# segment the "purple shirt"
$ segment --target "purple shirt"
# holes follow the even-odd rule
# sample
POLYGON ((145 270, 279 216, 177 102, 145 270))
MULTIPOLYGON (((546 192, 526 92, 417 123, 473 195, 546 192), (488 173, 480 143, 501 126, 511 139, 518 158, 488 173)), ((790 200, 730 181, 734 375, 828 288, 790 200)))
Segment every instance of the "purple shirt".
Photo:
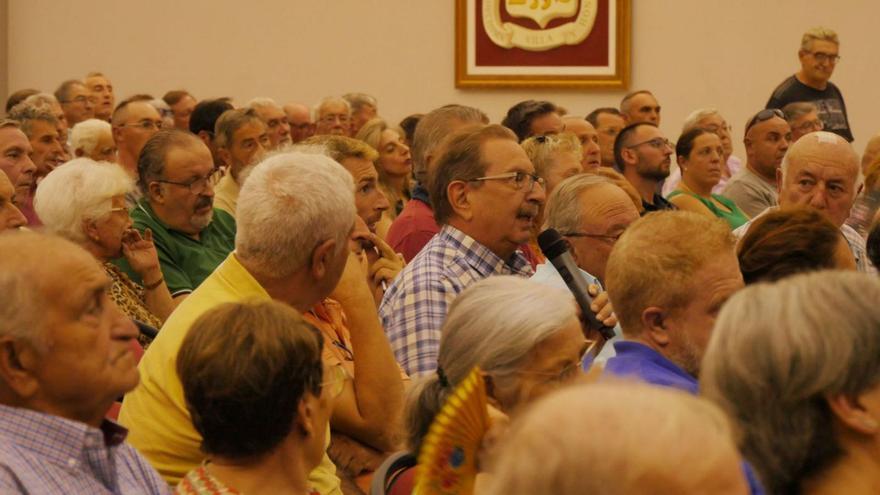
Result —
POLYGON ((106 419, 99 429, 75 421, 31 410, 0 405, 0 493, 69 494, 167 494, 171 491, 158 474, 136 450, 123 442, 128 430, 106 419))
POLYGON ((698 393, 698 380, 656 351, 645 345, 630 341, 621 341, 614 344, 615 356, 607 360, 604 370, 614 375, 625 377, 635 377, 650 384, 679 389, 695 395, 698 393))

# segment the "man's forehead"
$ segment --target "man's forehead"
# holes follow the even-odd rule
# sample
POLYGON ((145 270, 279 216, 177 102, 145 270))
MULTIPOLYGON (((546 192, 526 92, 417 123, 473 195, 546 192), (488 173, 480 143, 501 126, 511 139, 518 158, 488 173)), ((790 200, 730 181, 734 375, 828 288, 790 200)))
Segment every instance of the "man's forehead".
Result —
POLYGON ((787 121, 777 116, 775 116, 767 120, 754 124, 749 131, 757 135, 764 135, 773 132, 784 134, 790 132, 790 126, 787 121))
POLYGON ((245 139, 258 137, 260 135, 266 132, 266 126, 260 119, 253 119, 246 122, 235 130, 233 133, 233 141, 241 141, 245 139))
POLYGON ((20 129, 13 127, 7 127, 5 128, 0 128, 0 150, 4 151, 14 147, 20 147, 30 152, 30 146, 27 137, 20 129))
POLYGON ((646 93, 642 93, 632 97, 631 102, 632 108, 637 108, 643 106, 657 106, 658 104, 657 100, 651 95, 646 93))
POLYGON ((88 86, 109 85, 109 80, 102 76, 93 76, 86 79, 85 82, 88 86))
POLYGON ((204 144, 200 141, 191 141, 187 143, 173 146, 169 150, 166 156, 166 175, 181 174, 212 169, 214 165, 210 152, 204 144))
POLYGON ((829 150, 812 150, 790 157, 789 172, 793 175, 800 175, 807 174, 823 177, 827 179, 840 179, 854 182, 858 179, 859 165, 852 158, 829 150))
POLYGON ((40 120, 34 120, 31 124, 31 131, 35 138, 40 135, 51 134, 57 134, 58 130, 56 126, 46 121, 40 120))
POLYGON ((344 104, 336 102, 332 102, 323 105, 320 109, 320 114, 322 115, 330 113, 341 114, 347 114, 348 110, 344 104))
POLYGON ((133 102, 128 105, 126 120, 130 122, 136 122, 145 119, 151 119, 158 120, 161 118, 157 110, 149 103, 145 101, 141 101, 139 102, 133 102))
POLYGON ((349 172, 353 177, 356 182, 370 178, 377 178, 378 176, 376 169, 372 162, 364 158, 353 157, 342 158, 341 163, 349 172))
POLYGON ((604 112, 597 115, 597 124, 600 126, 623 125, 625 119, 621 116, 612 113, 604 112))
POLYGON ((641 125, 636 129, 635 136, 642 139, 652 139, 656 137, 664 137, 662 132, 658 127, 651 125, 641 125))

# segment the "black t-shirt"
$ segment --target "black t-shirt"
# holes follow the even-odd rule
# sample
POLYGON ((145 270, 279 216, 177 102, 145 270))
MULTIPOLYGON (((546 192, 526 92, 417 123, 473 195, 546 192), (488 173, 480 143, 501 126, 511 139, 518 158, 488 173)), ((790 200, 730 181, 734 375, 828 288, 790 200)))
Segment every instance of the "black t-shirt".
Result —
POLYGON ((851 143, 854 139, 849 124, 845 105, 843 97, 836 85, 829 81, 825 90, 818 90, 802 83, 795 76, 791 76, 782 82, 774 91, 767 103, 766 108, 781 108, 790 103, 797 102, 813 102, 818 108, 818 114, 824 125, 824 130, 836 133, 851 143))

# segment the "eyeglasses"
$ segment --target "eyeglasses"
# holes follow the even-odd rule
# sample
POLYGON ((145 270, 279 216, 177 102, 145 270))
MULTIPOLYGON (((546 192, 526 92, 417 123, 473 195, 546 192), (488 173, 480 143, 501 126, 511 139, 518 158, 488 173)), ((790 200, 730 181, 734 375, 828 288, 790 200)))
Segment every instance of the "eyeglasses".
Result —
POLYGON ((145 120, 133 123, 129 123, 121 124, 117 127, 128 127, 139 128, 143 130, 161 130, 164 126, 163 121, 159 120, 145 120))
POLYGON ((319 119, 320 122, 329 124, 338 121, 344 124, 350 122, 350 117, 346 115, 333 114, 329 114, 324 116, 319 119))
POLYGON ((485 176, 469 180, 472 181, 505 180, 513 185, 516 190, 520 190, 525 188, 526 192, 531 192, 534 188, 535 183, 539 184, 542 188, 545 187, 545 180, 537 175, 520 171, 490 176, 485 176))
POLYGON ((733 129, 731 125, 727 123, 721 124, 723 125, 713 124, 700 127, 703 129, 711 133, 717 133, 723 130, 729 133, 732 132, 733 129))
POLYGON ((194 179, 187 182, 179 182, 164 180, 155 180, 154 182, 170 184, 188 188, 192 194, 197 195, 202 193, 209 185, 213 187, 217 184, 222 176, 221 170, 215 170, 208 175, 209 176, 194 179))
POLYGON ((803 133, 807 133, 815 131, 820 131, 824 129, 824 124, 821 120, 817 119, 817 120, 808 121, 804 122, 796 127, 797 130, 803 133))
POLYGON ((784 113, 780 110, 775 108, 769 108, 761 111, 754 115, 748 122, 745 129, 746 134, 750 129, 750 128, 759 123, 766 121, 775 117, 785 119, 784 113))
POLYGON ((663 149, 664 147, 668 147, 674 150, 674 144, 666 138, 662 138, 658 137, 632 145, 627 146, 625 147, 631 149, 647 144, 657 149, 663 149))
POLYGON ((607 242, 610 244, 615 244, 623 234, 625 232, 621 231, 621 232, 615 235, 599 234, 593 234, 582 232, 576 232, 562 233, 561 235, 568 237, 579 237, 594 238, 602 240, 607 242))
POLYGON ((59 103, 69 104, 70 103, 79 103, 83 104, 89 102, 93 103, 97 102, 97 98, 83 95, 78 96, 73 98, 69 100, 60 101, 59 103))
POLYGON ((341 363, 340 363, 324 369, 324 376, 325 380, 320 384, 322 389, 328 393, 331 399, 338 397, 344 389, 345 383, 352 377, 341 363))
POLYGON ((528 370, 518 371, 518 374, 548 377, 542 382, 548 384, 558 384, 565 383, 578 374, 582 372, 584 363, 587 356, 591 354, 598 342, 597 340, 584 339, 584 345, 580 355, 578 362, 569 364, 557 372, 532 371, 528 370))
POLYGON ((830 54, 822 52, 811 52, 806 50, 803 52, 810 54, 820 63, 825 62, 829 62, 835 64, 842 58, 836 54, 830 54))

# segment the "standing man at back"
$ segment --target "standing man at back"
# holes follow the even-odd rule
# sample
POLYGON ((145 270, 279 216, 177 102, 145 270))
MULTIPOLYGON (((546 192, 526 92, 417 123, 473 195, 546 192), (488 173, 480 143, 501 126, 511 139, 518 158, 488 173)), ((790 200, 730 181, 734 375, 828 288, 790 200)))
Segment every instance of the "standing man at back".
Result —
POLYGON ((809 101, 816 105, 825 130, 838 134, 851 143, 854 139, 850 129, 845 104, 842 94, 836 85, 829 80, 839 60, 839 38, 833 30, 822 27, 815 27, 804 33, 798 54, 801 65, 800 71, 785 80, 775 89, 766 105, 767 108, 781 108, 792 102, 809 101))

